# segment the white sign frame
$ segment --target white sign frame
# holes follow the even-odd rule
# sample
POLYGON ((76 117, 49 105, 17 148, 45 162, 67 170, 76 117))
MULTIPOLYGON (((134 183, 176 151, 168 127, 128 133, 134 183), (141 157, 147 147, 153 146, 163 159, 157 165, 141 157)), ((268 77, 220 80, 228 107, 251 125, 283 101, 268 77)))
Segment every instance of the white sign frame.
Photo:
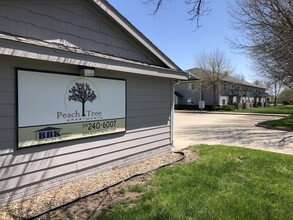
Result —
POLYGON ((98 77, 90 77, 45 71, 30 70, 24 69, 17 69, 16 73, 17 83, 17 148, 22 148, 77 139, 122 132, 126 132, 126 79, 121 79, 98 77))

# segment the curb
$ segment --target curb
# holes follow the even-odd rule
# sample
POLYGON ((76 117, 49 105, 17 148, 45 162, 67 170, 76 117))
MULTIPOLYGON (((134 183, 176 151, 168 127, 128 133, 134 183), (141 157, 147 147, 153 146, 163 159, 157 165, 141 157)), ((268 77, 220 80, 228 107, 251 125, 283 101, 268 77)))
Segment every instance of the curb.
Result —
POLYGON ((287 128, 280 128, 268 125, 265 125, 259 123, 255 124, 256 127, 260 127, 272 130, 277 130, 282 131, 293 132, 293 129, 287 128))
POLYGON ((290 115, 291 114, 277 114, 261 113, 251 113, 235 112, 218 112, 202 111, 181 111, 175 110, 175 113, 187 113, 204 114, 218 114, 235 115, 247 115, 264 116, 271 116, 282 117, 286 117, 290 115))

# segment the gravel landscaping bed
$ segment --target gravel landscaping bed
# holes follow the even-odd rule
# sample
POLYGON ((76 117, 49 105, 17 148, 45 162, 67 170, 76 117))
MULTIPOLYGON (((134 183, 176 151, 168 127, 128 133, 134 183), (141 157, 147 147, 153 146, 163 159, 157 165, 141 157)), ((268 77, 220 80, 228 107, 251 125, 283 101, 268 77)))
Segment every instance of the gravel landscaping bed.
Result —
POLYGON ((135 174, 140 173, 146 172, 154 169, 160 166, 176 161, 182 157, 182 155, 174 153, 170 153, 155 157, 151 159, 134 164, 105 171, 94 176, 91 176, 86 178, 64 186, 56 188, 52 190, 33 196, 29 199, 24 201, 14 203, 4 208, 0 209, 0 220, 25 219, 40 213, 44 211, 55 207, 96 191, 117 182, 125 179, 135 174))

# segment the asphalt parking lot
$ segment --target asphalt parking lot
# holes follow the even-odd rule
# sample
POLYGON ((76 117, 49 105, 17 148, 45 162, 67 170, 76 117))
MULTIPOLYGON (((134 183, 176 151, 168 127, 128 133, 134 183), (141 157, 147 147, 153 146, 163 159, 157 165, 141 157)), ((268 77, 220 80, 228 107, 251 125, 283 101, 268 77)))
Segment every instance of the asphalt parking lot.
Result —
POLYGON ((244 147, 282 153, 291 154, 293 155, 293 132, 272 130, 260 127, 256 127, 255 124, 262 121, 277 119, 281 117, 275 116, 253 115, 240 114, 242 115, 228 114, 195 113, 181 113, 175 112, 174 137, 174 150, 182 149, 192 144, 219 144, 244 147))

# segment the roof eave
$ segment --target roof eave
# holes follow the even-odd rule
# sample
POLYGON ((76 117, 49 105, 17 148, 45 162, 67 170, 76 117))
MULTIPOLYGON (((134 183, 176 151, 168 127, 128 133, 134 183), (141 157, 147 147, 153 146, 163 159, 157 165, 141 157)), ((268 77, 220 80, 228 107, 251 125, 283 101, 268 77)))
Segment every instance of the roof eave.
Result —
POLYGON ((222 81, 233 83, 245 86, 248 86, 261 89, 266 89, 264 87, 252 84, 253 83, 246 82, 244 81, 243 83, 239 81, 235 81, 235 82, 232 80, 222 79, 222 81))
POLYGON ((117 22, 124 29, 129 33, 146 48, 153 54, 157 57, 166 65, 170 68, 182 71, 173 61, 169 58, 158 48, 148 39, 133 25, 123 16, 110 4, 106 1, 102 0, 91 0, 109 16, 117 22))
POLYGON ((42 41, 0 34, 0 54, 31 59, 75 65, 81 66, 85 66, 102 69, 150 76, 183 80, 187 79, 187 74, 183 71, 155 66, 115 57, 75 48, 70 48, 55 44, 42 41))

